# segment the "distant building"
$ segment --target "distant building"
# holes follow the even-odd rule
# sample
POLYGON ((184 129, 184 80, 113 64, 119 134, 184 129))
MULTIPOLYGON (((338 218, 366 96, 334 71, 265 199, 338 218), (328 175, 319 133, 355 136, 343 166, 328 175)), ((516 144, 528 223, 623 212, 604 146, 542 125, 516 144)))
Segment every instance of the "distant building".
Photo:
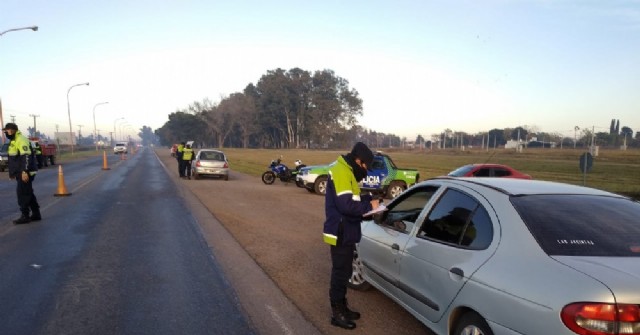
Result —
POLYGON ((525 148, 556 148, 556 142, 551 142, 539 141, 534 136, 530 141, 526 142, 522 140, 519 141, 515 140, 508 140, 505 145, 505 149, 516 149, 519 151, 525 148))
POLYGON ((526 147, 526 143, 524 141, 520 140, 521 141, 513 140, 508 140, 505 144, 505 149, 517 149, 518 151, 524 149, 522 148, 526 147))

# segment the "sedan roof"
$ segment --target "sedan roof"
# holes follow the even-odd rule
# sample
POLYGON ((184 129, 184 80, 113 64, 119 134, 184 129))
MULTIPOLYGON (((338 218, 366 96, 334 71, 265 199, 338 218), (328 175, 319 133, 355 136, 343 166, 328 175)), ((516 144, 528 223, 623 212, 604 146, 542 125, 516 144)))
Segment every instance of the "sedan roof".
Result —
POLYGON ((624 197, 619 195, 612 193, 592 188, 556 182, 537 180, 530 180, 506 178, 485 178, 463 177, 440 177, 429 180, 448 180, 463 184, 471 184, 484 186, 498 190, 506 194, 513 195, 551 194, 579 194, 592 195, 613 196, 624 197))

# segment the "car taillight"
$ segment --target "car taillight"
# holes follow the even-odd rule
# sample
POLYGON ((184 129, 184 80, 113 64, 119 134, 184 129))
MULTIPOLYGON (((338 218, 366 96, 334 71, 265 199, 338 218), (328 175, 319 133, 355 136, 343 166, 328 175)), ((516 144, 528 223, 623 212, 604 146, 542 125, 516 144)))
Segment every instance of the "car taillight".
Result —
POLYGON ((228 168, 228 164, 226 161, 223 167, 225 168, 228 168))
POLYGON ((200 161, 198 159, 196 162, 196 167, 200 167, 201 165, 200 161))
POLYGON ((567 327, 578 334, 583 335, 636 335, 640 334, 640 306, 636 305, 583 302, 568 305, 563 308, 561 312, 561 316, 562 320, 567 327))

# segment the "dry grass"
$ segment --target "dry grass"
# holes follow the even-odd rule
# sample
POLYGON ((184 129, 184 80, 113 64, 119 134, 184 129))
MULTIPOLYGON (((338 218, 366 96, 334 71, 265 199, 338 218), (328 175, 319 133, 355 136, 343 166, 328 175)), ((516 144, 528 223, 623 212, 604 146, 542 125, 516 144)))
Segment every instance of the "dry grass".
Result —
MULTIPOLYGON (((485 162, 505 164, 530 175, 537 179, 563 182, 572 184, 583 185, 585 178, 579 167, 579 160, 584 151, 583 149, 526 149, 520 154, 513 150, 499 149, 480 150, 476 149, 463 151, 451 149, 443 150, 412 150, 386 150, 398 167, 418 169, 421 180, 445 174, 464 164, 485 162)), ((593 168, 586 176, 586 186, 629 195, 640 198, 640 150, 601 150, 594 159, 593 168)), ((222 150, 227 154, 232 170, 258 176, 262 174, 272 160, 280 156, 286 165, 293 167, 295 159, 301 159, 305 165, 325 164, 334 161, 338 155, 346 153, 347 149, 340 151, 289 149, 272 150, 268 149, 236 149, 226 148, 222 150)))

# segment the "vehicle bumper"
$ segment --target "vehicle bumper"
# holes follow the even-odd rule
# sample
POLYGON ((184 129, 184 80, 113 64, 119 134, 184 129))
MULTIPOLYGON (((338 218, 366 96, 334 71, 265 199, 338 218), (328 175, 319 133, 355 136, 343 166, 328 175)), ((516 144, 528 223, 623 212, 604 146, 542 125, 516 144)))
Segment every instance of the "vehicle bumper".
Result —
POLYGON ((193 168, 193 173, 196 174, 201 175, 222 176, 228 176, 228 169, 226 168, 204 167, 197 167, 193 168))
POLYGON ((306 174, 300 174, 296 175, 296 183, 301 184, 308 188, 313 188, 316 180, 318 176, 317 174, 312 174, 308 173, 306 174))

